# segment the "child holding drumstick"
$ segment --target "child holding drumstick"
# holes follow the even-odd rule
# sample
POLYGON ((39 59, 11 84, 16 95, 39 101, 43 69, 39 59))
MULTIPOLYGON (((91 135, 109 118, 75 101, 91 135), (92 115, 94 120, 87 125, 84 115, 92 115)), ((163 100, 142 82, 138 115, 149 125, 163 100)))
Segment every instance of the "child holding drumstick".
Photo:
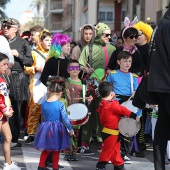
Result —
POLYGON ((121 116, 125 116, 133 118, 137 120, 138 121, 139 119, 136 114, 130 111, 123 106, 122 106, 115 100, 112 99, 115 98, 115 94, 113 91, 113 87, 112 83, 108 82, 104 82, 100 83, 98 88, 100 96, 102 97, 102 100, 97 111, 99 114, 100 120, 103 127, 102 134, 103 143, 104 145, 97 164, 96 166, 96 170, 105 170, 105 166, 110 160, 114 166, 114 170, 125 170, 124 167, 124 162, 121 156, 120 151, 120 142, 118 137, 119 133, 118 128, 118 123, 121 118, 121 116))
MULTIPOLYGON (((118 100, 120 104, 128 100, 128 99, 133 97, 138 86, 137 75, 135 74, 130 73, 129 70, 131 66, 132 62, 132 57, 130 53, 126 51, 123 51, 119 53, 117 57, 117 62, 120 68, 121 69, 116 70, 112 70, 107 79, 108 82, 112 82, 113 84, 113 89, 115 94, 118 95, 117 100, 118 100)), ((122 156, 124 159, 125 163, 129 164, 131 163, 130 158, 130 148, 131 142, 128 142, 124 140, 121 140, 121 152, 122 156)), ((128 138, 129 141, 132 141, 132 138, 128 138)))
MULTIPOLYGON (((67 91, 66 89, 68 105, 70 105, 76 103, 81 103, 81 100, 80 100, 82 96, 85 97, 85 87, 83 91, 82 85, 83 86, 86 86, 84 85, 83 85, 81 80, 78 78, 80 71, 80 66, 78 61, 76 60, 70 60, 68 64, 67 70, 70 75, 70 76, 66 81, 66 85, 67 91)), ((71 137, 72 145, 72 146, 71 150, 66 150, 66 152, 65 159, 68 161, 72 160, 73 161, 77 161, 78 159, 76 155, 76 154, 78 150, 78 146, 77 146, 79 135, 80 127, 82 126, 78 125, 80 126, 73 126, 74 132, 75 133, 74 136, 71 137)), ((88 102, 89 102, 93 99, 92 96, 89 96, 88 98, 88 102)), ((76 114, 81 114, 81 109, 79 113, 76 114)), ((84 99, 83 99, 84 101, 86 100, 84 99)))

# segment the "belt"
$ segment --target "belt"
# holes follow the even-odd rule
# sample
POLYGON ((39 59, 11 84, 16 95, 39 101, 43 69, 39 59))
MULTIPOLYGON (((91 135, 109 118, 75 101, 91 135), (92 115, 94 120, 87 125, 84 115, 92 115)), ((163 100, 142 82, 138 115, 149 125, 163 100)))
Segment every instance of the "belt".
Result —
POLYGON ((119 135, 119 130, 117 130, 111 129, 104 127, 102 131, 104 133, 106 133, 112 135, 119 135))

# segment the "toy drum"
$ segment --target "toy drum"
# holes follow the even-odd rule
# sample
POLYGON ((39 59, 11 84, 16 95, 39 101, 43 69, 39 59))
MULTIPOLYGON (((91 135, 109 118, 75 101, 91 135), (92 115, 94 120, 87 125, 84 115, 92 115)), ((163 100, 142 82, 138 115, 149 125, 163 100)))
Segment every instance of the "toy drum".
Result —
POLYGON ((69 118, 72 125, 75 126, 83 125, 83 124, 87 123, 87 122, 89 118, 88 111, 88 107, 87 109, 86 105, 79 103, 75 103, 77 104, 73 104, 67 107, 68 114, 68 118, 69 118))
POLYGON ((122 117, 119 122, 118 124, 118 128, 121 134, 125 136, 126 137, 131 137, 136 135, 140 129, 141 127, 140 121, 138 122, 132 118, 122 117))
POLYGON ((123 102, 121 105, 125 107, 129 110, 134 113, 137 113, 138 109, 137 107, 133 106, 132 101, 133 100, 128 100, 130 101, 123 102))

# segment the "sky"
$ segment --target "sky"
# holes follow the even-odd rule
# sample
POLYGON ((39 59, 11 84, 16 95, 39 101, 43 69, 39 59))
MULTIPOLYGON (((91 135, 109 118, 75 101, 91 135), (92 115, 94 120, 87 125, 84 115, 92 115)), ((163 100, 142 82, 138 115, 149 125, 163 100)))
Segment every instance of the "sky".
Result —
POLYGON ((7 3, 6 8, 5 10, 4 10, 7 16, 10 17, 14 18, 18 20, 19 20, 21 15, 23 11, 27 10, 31 10, 35 12, 35 9, 32 9, 32 7, 30 7, 31 0, 9 0, 12 2, 7 3))

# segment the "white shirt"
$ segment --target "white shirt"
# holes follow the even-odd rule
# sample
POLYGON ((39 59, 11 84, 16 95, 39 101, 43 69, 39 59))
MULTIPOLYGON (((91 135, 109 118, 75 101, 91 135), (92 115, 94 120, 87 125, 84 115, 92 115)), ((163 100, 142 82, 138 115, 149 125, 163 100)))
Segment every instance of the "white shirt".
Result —
POLYGON ((11 50, 9 46, 9 44, 5 37, 1 35, 0 36, 0 52, 8 56, 9 60, 9 62, 14 64, 14 56, 12 54, 11 50))

